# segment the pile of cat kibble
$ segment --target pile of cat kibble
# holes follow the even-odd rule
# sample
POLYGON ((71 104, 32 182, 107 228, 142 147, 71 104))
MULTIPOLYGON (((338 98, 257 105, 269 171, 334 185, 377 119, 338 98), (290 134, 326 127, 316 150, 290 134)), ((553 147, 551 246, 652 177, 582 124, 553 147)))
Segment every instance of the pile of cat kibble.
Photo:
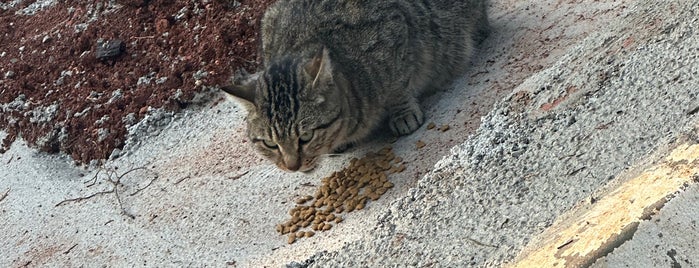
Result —
POLYGON ((291 219, 284 223, 277 225, 277 232, 283 235, 288 234, 288 243, 292 244, 298 239, 306 237, 312 237, 316 231, 328 231, 336 224, 342 223, 343 219, 339 214, 344 212, 348 213, 363 209, 369 200, 376 201, 387 191, 394 186, 387 178, 389 174, 402 172, 406 168, 401 157, 396 157, 390 147, 386 147, 377 152, 372 152, 360 159, 355 158, 350 161, 350 165, 339 172, 335 172, 330 176, 322 179, 322 184, 313 196, 305 196, 296 200, 297 205, 289 212, 291 219))

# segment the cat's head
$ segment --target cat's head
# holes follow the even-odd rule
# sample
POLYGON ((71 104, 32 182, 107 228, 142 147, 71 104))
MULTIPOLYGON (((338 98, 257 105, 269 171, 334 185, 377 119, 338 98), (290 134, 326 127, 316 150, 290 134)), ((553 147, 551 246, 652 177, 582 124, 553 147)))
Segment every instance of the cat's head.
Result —
POLYGON ((338 74, 334 70, 327 50, 324 49, 309 59, 288 57, 269 63, 263 71, 253 74, 238 73, 230 85, 224 86, 223 90, 238 99, 248 110, 247 122, 248 136, 260 152, 282 169, 289 171, 308 171, 313 169, 319 156, 330 153, 337 147, 343 145, 345 130, 343 111, 345 105, 340 94, 343 83, 337 79, 338 74))

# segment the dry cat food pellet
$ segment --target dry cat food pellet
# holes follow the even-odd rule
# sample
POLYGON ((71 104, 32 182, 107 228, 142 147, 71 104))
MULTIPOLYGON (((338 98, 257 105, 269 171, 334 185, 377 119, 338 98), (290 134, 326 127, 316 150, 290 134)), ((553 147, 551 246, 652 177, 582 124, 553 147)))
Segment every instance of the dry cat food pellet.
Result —
POLYGON ((348 212, 365 209, 369 200, 375 201, 395 185, 388 180, 388 174, 401 172, 406 169, 402 158, 396 157, 390 147, 386 147, 376 152, 371 152, 360 159, 352 158, 349 166, 326 177, 321 180, 322 184, 318 187, 314 195, 303 196, 295 200, 296 206, 288 212, 291 217, 287 222, 276 225, 277 232, 283 235, 288 234, 288 243, 291 244, 301 238, 306 238, 314 236, 316 231, 328 231, 335 225, 343 222, 344 218, 338 214, 348 212), (310 231, 304 231, 307 227, 310 231))
POLYGON ((435 128, 436 127, 435 123, 431 122, 427 125, 427 130, 431 130, 435 128))
POLYGON ((450 128, 450 126, 448 125, 443 125, 438 129, 442 132, 445 132, 449 130, 450 128))
POLYGON ((426 146, 426 143, 420 140, 419 139, 416 143, 417 150, 418 149, 420 149, 426 146))
POLYGON ((296 203, 299 204, 303 204, 313 199, 313 197, 311 196, 305 196, 303 197, 302 197, 296 200, 296 203))
POLYGON ((332 227, 332 225, 330 224, 327 224, 323 225, 322 231, 326 231, 331 229, 332 227))
POLYGON ((290 244, 294 243, 296 239, 296 235, 295 233, 291 233, 290 235, 289 233, 288 240, 288 244, 290 244))

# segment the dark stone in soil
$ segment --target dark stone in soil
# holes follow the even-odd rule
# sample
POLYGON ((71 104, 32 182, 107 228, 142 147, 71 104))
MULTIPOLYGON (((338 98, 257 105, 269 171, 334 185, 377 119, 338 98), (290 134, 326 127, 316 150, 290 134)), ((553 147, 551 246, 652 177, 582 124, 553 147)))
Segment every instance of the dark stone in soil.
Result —
POLYGON ((96 50, 96 58, 100 60, 107 60, 114 59, 122 54, 125 50, 125 46, 123 40, 109 40, 105 41, 99 40, 97 41, 96 50))

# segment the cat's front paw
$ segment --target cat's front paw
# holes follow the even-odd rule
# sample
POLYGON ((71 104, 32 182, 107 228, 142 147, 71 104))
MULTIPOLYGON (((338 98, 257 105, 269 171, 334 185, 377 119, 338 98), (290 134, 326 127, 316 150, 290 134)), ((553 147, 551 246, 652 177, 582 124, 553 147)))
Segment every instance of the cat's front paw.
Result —
POLYGON ((410 107, 398 110, 392 113, 389 122, 389 126, 391 130, 395 136, 400 136, 407 135, 412 133, 416 130, 423 124, 424 120, 424 115, 419 105, 415 104, 410 106, 410 107))

